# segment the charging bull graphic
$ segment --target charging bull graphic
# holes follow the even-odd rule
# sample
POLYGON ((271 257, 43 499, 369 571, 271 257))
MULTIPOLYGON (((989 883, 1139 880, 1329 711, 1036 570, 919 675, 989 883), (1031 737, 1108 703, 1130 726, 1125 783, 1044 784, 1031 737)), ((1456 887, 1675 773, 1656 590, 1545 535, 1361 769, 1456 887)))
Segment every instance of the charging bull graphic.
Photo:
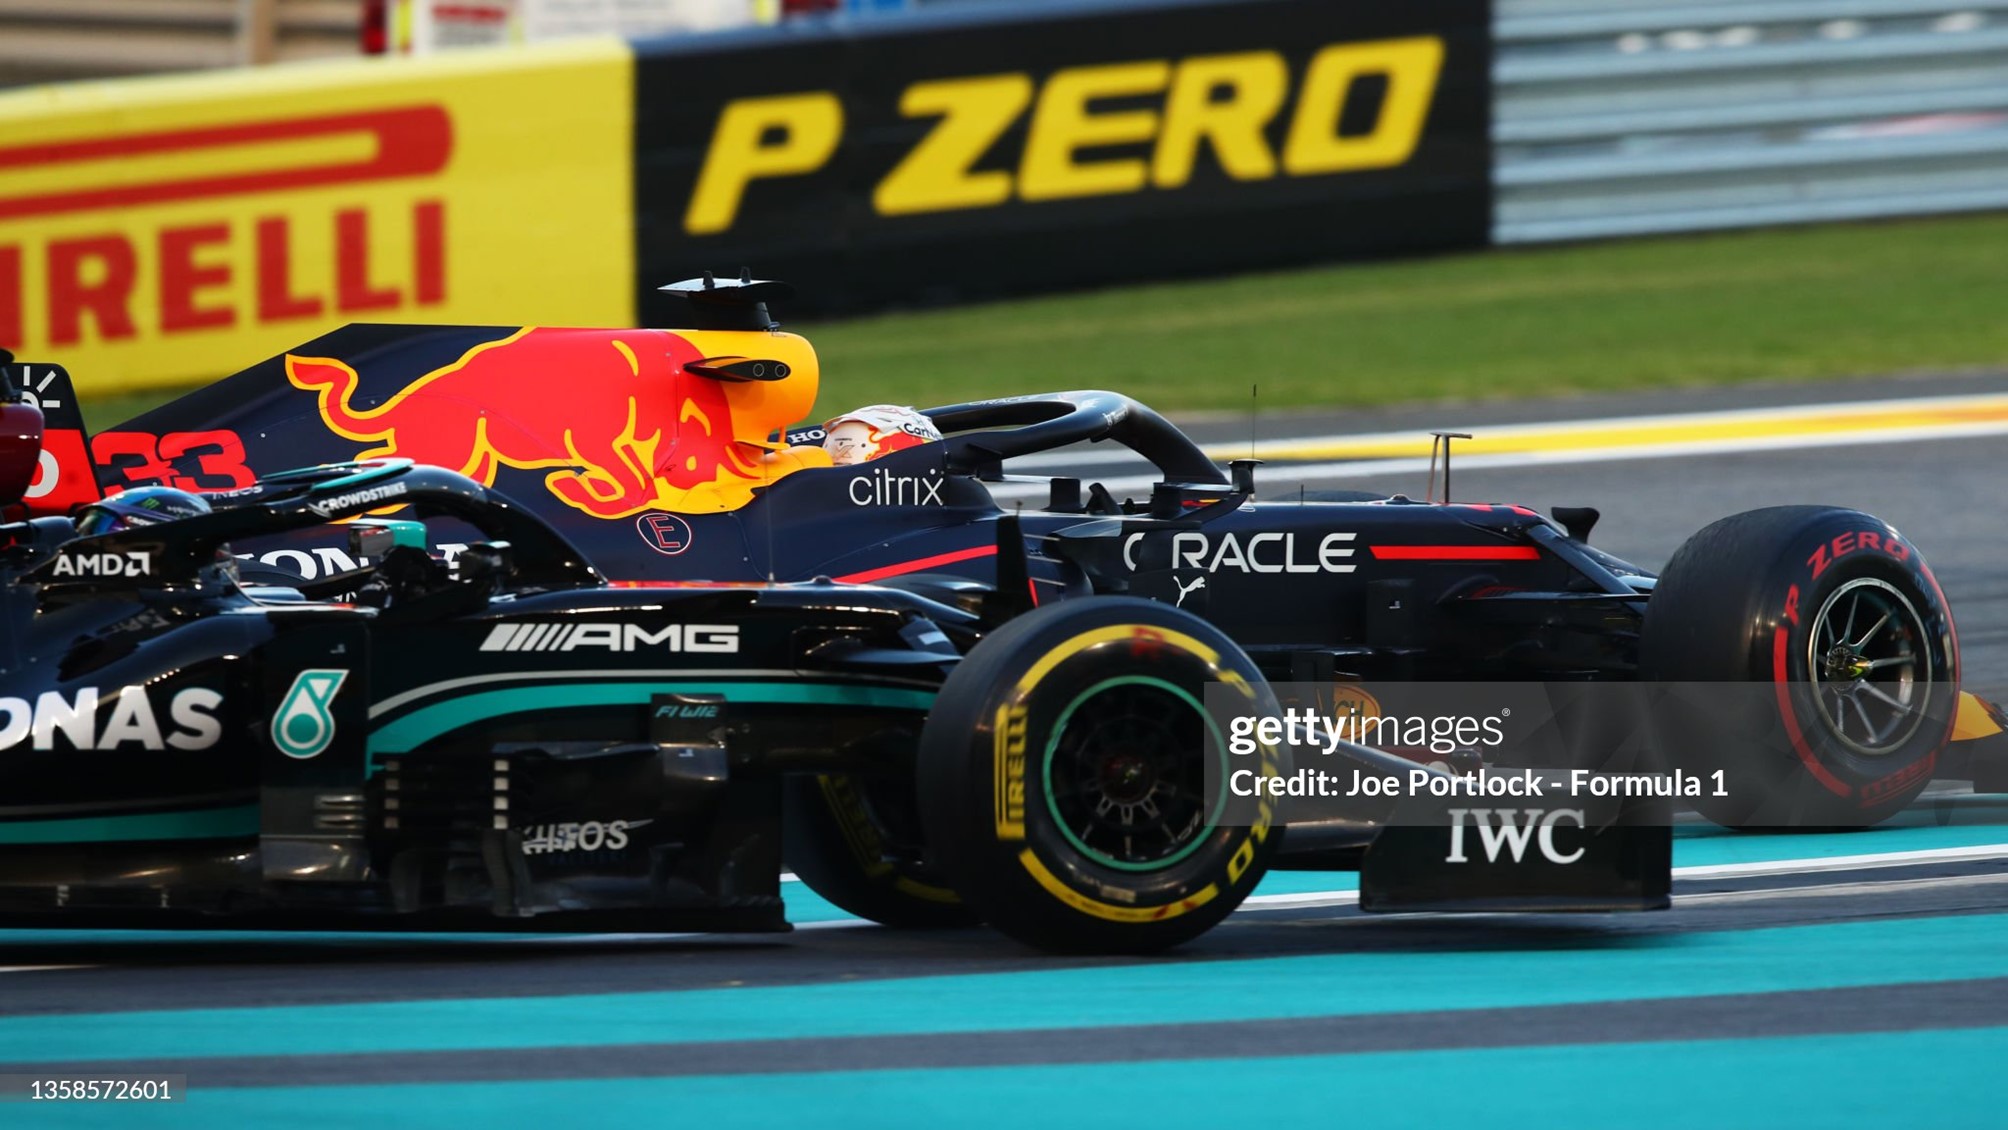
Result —
POLYGON ((395 456, 451 468, 492 486, 501 467, 549 471, 543 483, 564 504, 601 519, 624 518, 646 510, 697 512, 732 510, 750 501, 754 489, 806 464, 804 455, 767 443, 768 435, 810 414, 819 375, 809 343, 789 333, 526 328, 472 348, 453 363, 418 377, 371 407, 357 407, 358 373, 342 360, 286 355, 285 376, 294 387, 316 393, 321 417, 331 432, 369 446, 356 457, 395 456), (731 379, 749 357, 764 359, 786 379, 731 379))

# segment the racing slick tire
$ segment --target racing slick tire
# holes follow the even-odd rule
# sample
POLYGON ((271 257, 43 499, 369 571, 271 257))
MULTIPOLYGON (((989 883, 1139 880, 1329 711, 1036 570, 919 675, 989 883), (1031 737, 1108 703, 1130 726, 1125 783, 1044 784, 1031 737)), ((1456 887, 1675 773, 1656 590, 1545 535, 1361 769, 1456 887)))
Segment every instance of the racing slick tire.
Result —
POLYGON ((783 782, 784 860, 797 877, 817 894, 843 910, 885 926, 908 929, 952 928, 975 925, 981 920, 950 887, 917 861, 902 860, 889 846, 909 838, 888 821, 914 822, 910 800, 901 808, 885 794, 895 784, 852 774, 793 774, 783 782))
POLYGON ((1286 752, 1264 743, 1256 755, 1234 759, 1203 705, 1206 684, 1223 683, 1256 714, 1275 714, 1275 697, 1245 653, 1213 626, 1166 604, 1123 596, 1051 603, 1014 620, 982 641, 947 679, 921 736, 918 780, 928 857, 987 922, 1019 941, 1048 950, 1082 953, 1148 952, 1179 945, 1207 931, 1240 904, 1260 879, 1282 836, 1271 803, 1239 799, 1229 811, 1228 766, 1287 777, 1286 752))
POLYGON ((1698 777, 1700 796, 1685 797, 1704 817, 1731 827, 1864 827, 1882 821, 1907 805, 1928 785, 1951 732, 1958 699, 1958 648, 1950 610, 1922 555, 1889 524, 1859 511, 1824 506, 1782 506, 1743 513, 1713 523, 1686 540, 1665 567, 1648 602, 1640 647, 1640 677, 1653 683, 1770 684, 1748 695, 1725 688, 1718 694, 1662 687, 1652 720, 1654 745, 1663 763, 1698 777))

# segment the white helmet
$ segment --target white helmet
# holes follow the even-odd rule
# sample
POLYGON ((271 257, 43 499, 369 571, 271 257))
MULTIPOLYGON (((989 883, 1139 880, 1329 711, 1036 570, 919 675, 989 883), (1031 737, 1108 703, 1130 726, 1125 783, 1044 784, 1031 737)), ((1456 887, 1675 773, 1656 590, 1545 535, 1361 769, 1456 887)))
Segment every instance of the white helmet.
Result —
POLYGON ((882 404, 863 407, 833 418, 824 425, 825 436, 822 447, 830 454, 834 465, 850 465, 867 462, 887 454, 942 439, 942 435, 929 418, 910 407, 882 404))

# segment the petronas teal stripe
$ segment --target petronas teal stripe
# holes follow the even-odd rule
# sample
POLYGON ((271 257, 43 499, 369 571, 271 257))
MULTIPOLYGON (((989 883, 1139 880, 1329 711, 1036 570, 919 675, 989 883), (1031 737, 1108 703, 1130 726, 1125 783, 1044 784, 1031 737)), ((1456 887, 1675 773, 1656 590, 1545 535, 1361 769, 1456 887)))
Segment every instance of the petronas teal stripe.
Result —
POLYGON ((253 837, 259 833, 260 819, 258 804, 170 812, 75 818, 0 822, 0 844, 38 844, 253 837))
POLYGON ((935 696, 933 691, 846 684, 772 682, 680 682, 554 684, 465 695, 414 711, 373 731, 368 746, 372 754, 406 752, 452 729, 499 716, 570 707, 645 705, 657 694, 717 694, 734 703, 873 707, 925 711, 932 708, 935 696))

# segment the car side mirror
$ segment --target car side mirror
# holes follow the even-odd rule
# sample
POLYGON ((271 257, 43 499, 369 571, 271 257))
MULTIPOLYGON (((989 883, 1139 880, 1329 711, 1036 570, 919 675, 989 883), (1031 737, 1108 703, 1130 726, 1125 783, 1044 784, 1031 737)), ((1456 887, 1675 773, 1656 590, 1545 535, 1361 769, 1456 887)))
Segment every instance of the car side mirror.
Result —
POLYGON ((428 544, 426 528, 422 522, 409 520, 365 519, 350 523, 348 536, 351 553, 360 558, 378 561, 396 546, 407 546, 425 551, 428 544))

